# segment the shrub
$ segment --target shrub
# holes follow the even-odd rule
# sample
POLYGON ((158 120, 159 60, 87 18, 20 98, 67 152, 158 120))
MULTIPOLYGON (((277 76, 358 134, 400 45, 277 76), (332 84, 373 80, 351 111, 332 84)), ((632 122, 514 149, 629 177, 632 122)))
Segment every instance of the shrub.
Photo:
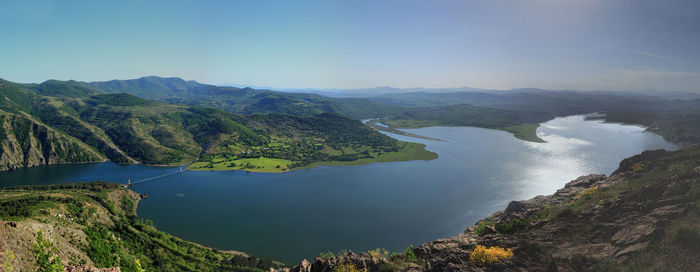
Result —
POLYGON ((484 235, 485 227, 486 229, 486 224, 479 224, 475 230, 474 233, 479 236, 483 236, 484 235))
POLYGON ((61 259, 57 255, 58 251, 52 243, 48 240, 44 240, 43 235, 40 230, 37 234, 37 242, 33 246, 33 251, 34 257, 38 272, 63 272, 64 270, 61 264, 61 259))
POLYGON ((333 268, 333 272, 361 272, 354 264, 345 262, 338 265, 333 268))
POLYGON ((125 215, 129 216, 134 214, 134 204, 133 200, 129 197, 125 195, 121 197, 121 208, 125 215))
POLYGON ((470 263, 479 266, 488 265, 493 264, 503 259, 509 258, 513 256, 511 249, 506 249, 496 246, 487 248, 482 245, 477 245, 470 255, 469 258, 470 263))
POLYGON ((119 249, 118 243, 114 241, 109 231, 105 227, 94 225, 83 230, 89 243, 87 254, 98 268, 107 267, 112 267, 117 265, 116 253, 119 249))
POLYGON ((389 256, 389 252, 385 249, 381 249, 377 248, 377 249, 368 251, 370 255, 375 261, 379 260, 384 257, 388 257, 389 256))
POLYGON ((323 258, 326 259, 330 258, 335 257, 335 254, 333 252, 329 251, 325 252, 322 252, 318 255, 323 258))
POLYGON ((632 171, 635 173, 643 171, 645 169, 645 165, 642 163, 635 163, 632 167, 632 171))
POLYGON ((146 270, 142 268, 141 264, 139 259, 136 259, 135 261, 136 271, 141 272, 146 272, 146 270))
POLYGON ((14 252, 6 249, 1 255, 0 253, 0 261, 1 259, 0 265, 0 269, 2 269, 2 271, 14 271, 14 269, 13 264, 15 259, 15 255, 14 252))
POLYGON ((483 236, 485 234, 485 230, 487 226, 494 226, 495 224, 495 222, 491 221, 481 221, 475 230, 474 233, 479 236, 483 236))
POLYGON ((579 195, 579 199, 590 199, 594 193, 595 194, 597 191, 597 187, 593 187, 591 188, 586 189, 579 195))
POLYGON ((507 222, 499 222, 495 224, 495 229, 500 233, 506 234, 510 234, 524 229, 527 227, 527 222, 521 219, 517 218, 507 222))
POLYGON ((409 262, 418 262, 419 260, 414 251, 413 252, 413 247, 412 245, 408 247, 405 252, 406 260, 409 262))

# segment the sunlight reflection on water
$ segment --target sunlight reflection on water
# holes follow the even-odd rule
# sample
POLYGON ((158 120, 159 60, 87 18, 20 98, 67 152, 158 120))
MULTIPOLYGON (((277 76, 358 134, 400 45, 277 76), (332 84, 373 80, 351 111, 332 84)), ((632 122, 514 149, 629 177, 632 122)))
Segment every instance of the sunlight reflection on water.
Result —
MULTIPOLYGON (((625 125, 613 123, 607 123, 600 121, 584 121, 586 116, 570 116, 557 118, 542 124, 537 131, 538 137, 542 138, 547 143, 537 143, 529 142, 525 143, 532 152, 533 160, 526 166, 522 181, 523 187, 528 189, 523 191, 523 198, 528 198, 540 194, 550 194, 562 187, 562 180, 569 181, 583 175, 599 173, 608 175, 612 173, 601 171, 599 160, 610 161, 611 155, 601 149, 609 148, 628 149, 625 145, 645 146, 642 141, 646 141, 646 137, 638 137, 646 128, 634 125, 625 125), (625 139, 630 139, 633 141, 625 143, 625 139)), ((661 146, 671 150, 678 148, 671 144, 661 146)))

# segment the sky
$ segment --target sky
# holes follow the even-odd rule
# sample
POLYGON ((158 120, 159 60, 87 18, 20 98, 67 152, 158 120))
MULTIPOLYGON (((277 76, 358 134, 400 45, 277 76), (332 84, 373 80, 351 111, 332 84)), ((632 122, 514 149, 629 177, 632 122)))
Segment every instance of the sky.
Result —
POLYGON ((149 75, 172 76, 214 84, 236 84, 282 88, 367 88, 379 86, 440 88, 464 86, 491 89, 504 89, 530 87, 551 89, 700 92, 700 1, 595 0, 463 1, 360 0, 344 1, 74 1, 0 1, 0 78, 22 83, 39 82, 49 79, 91 81, 136 78, 149 75))

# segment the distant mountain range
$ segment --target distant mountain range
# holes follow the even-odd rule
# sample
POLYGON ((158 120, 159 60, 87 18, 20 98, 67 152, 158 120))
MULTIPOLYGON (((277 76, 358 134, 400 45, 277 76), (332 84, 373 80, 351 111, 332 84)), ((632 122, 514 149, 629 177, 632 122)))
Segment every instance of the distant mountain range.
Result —
POLYGON ((317 94, 330 97, 343 98, 353 97, 356 98, 371 98, 383 96, 388 96, 411 93, 432 93, 436 94, 447 93, 453 93, 474 92, 495 94, 513 92, 574 92, 594 94, 622 95, 633 96, 637 96, 641 95, 662 97, 668 99, 679 99, 690 100, 700 98, 700 90, 697 92, 683 92, 651 91, 620 91, 598 90, 583 91, 579 90, 552 90, 537 88, 494 89, 490 89, 467 87, 457 87, 435 88, 420 87, 410 88, 400 88, 388 86, 369 88, 341 89, 311 88, 284 88, 262 87, 256 87, 238 84, 223 84, 219 86, 227 86, 244 88, 246 87, 292 93, 308 93, 317 94))
POLYGON ((368 99, 327 97, 315 94, 301 93, 291 93, 259 89, 209 85, 177 78, 164 78, 152 76, 138 79, 83 83, 84 88, 94 88, 110 93, 129 93, 143 98, 152 99, 173 103, 190 105, 209 106, 240 114, 265 113, 279 113, 299 115, 310 115, 328 112, 332 112, 359 119, 380 116, 386 116, 399 113, 403 110, 401 107, 389 105, 381 105, 368 99))

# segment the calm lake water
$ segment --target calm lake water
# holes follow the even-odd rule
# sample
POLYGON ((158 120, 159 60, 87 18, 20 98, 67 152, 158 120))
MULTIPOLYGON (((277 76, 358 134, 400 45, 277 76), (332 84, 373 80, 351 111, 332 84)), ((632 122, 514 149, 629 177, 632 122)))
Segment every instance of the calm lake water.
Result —
MULTIPOLYGON (((532 143, 519 140, 506 132, 468 127, 435 127, 405 130, 412 133, 446 140, 434 141, 389 134, 398 139, 426 143, 428 149, 439 154, 438 160, 380 163, 362 166, 321 167, 278 174, 250 173, 237 171, 207 172, 185 172, 134 185, 134 190, 148 194, 149 198, 141 202, 138 212, 140 217, 153 220, 158 228, 183 238, 221 249, 234 249, 295 264, 303 258, 310 258, 322 251, 350 249, 357 251, 380 248, 401 252, 408 246, 459 233, 479 219, 505 207, 508 202, 551 193, 576 177, 591 173, 611 174, 622 159, 648 149, 678 149, 674 145, 640 127, 583 120, 583 116, 572 116, 544 122, 537 132, 548 143, 532 143)), ((103 180, 117 182, 133 181, 178 171, 177 169, 103 163, 96 164, 38 167, 0 174, 0 185, 59 183, 73 181, 103 180)))

